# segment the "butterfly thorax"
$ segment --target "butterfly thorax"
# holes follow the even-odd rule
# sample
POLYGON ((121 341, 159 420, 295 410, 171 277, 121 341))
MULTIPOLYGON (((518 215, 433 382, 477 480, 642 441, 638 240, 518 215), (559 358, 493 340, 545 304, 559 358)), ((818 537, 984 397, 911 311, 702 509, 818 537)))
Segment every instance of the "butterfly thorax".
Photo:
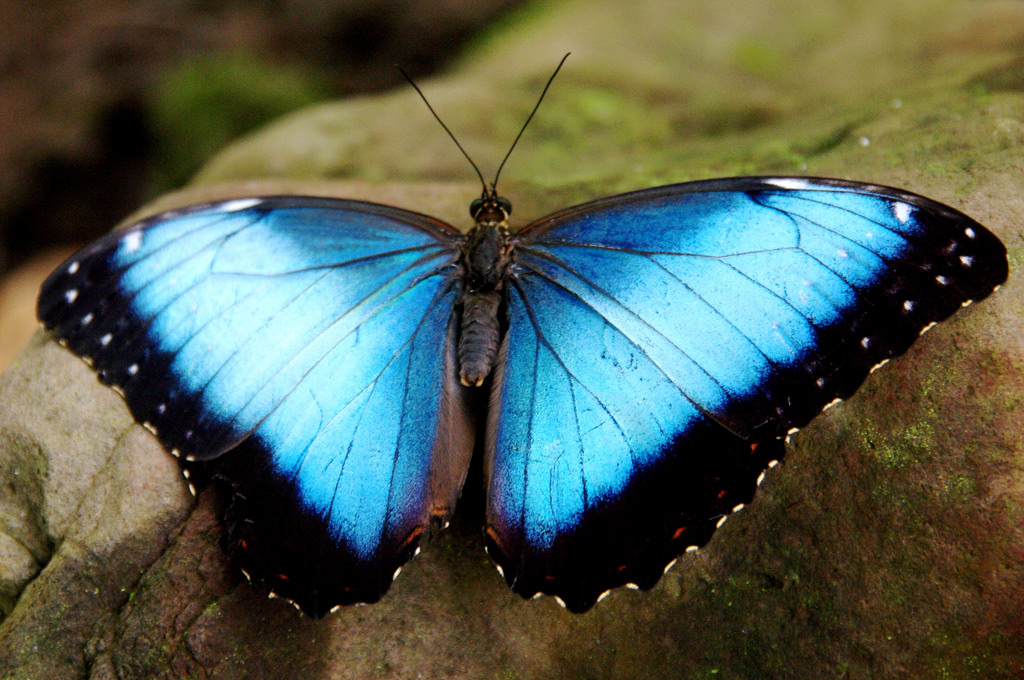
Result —
POLYGON ((464 385, 480 386, 492 369, 500 341, 500 328, 498 313, 510 259, 510 247, 506 222, 512 209, 507 200, 490 193, 472 204, 471 213, 475 220, 475 226, 469 233, 463 246, 462 265, 465 269, 464 286, 461 299, 461 319, 458 344, 460 379, 464 385))

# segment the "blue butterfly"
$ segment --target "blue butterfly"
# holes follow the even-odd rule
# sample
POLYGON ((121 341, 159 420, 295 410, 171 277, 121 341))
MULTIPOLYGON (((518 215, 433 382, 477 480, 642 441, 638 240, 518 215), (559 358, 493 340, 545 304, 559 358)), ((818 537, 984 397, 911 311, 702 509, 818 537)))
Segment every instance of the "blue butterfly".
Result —
POLYGON ((133 415, 185 461, 211 461, 231 486, 227 541, 236 561, 252 577, 317 617, 340 604, 377 601, 429 531, 448 523, 467 474, 480 418, 484 464, 487 548, 512 589, 525 597, 547 592, 573 611, 585 611, 611 589, 628 583, 649 589, 680 553, 703 546, 728 515, 751 501, 765 470, 783 457, 785 439, 834 401, 850 396, 872 370, 909 347, 933 323, 992 292, 1007 276, 1006 250, 996 237, 971 218, 935 201, 897 189, 833 179, 744 177, 678 184, 605 198, 557 212, 510 236, 506 226, 512 205, 490 186, 470 208, 476 224, 467 235, 429 216, 371 203, 299 196, 260 197, 207 204, 157 215, 104 237, 71 257, 46 280, 39 299, 38 317, 75 353, 89 359, 102 381, 121 390, 133 415))

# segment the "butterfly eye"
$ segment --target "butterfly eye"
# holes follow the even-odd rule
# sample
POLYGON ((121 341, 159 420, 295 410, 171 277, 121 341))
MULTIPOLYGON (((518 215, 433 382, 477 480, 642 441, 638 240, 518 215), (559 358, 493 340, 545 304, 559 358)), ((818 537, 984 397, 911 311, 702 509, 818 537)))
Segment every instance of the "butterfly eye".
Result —
POLYGON ((478 198, 472 201, 469 210, 471 217, 476 218, 477 214, 479 213, 483 206, 483 199, 478 198))
POLYGON ((512 206, 510 201, 502 197, 496 198, 498 206, 502 209, 506 216, 510 216, 512 211, 512 206))

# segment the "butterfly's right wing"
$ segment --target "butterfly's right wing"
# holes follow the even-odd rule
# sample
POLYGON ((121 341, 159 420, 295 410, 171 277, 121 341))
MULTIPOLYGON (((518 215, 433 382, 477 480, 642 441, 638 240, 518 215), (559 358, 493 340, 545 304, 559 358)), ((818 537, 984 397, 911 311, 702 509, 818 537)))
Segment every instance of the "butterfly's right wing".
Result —
POLYGON ((457 376, 455 352, 458 234, 448 226, 422 215, 368 203, 304 197, 270 197, 231 201, 162 214, 106 236, 67 260, 44 284, 38 304, 39 317, 64 344, 94 365, 103 381, 121 390, 135 418, 148 426, 171 451, 188 459, 218 459, 219 473, 233 485, 230 540, 242 569, 317 617, 339 603, 378 600, 398 568, 411 557, 424 530, 449 518, 469 465, 473 426, 457 376))

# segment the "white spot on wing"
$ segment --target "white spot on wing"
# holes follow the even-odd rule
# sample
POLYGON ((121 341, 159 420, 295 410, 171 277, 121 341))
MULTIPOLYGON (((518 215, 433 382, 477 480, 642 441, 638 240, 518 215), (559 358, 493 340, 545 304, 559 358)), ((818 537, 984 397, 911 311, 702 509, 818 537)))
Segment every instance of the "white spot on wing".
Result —
POLYGON ((909 219, 912 213, 912 208, 909 204, 902 202, 895 202, 892 207, 893 214, 898 221, 902 224, 905 224, 909 219))
POLYGON ((964 232, 967 237, 973 240, 976 236, 976 232, 972 229, 974 228, 967 227, 964 232))
POLYGON ((109 332, 100 338, 100 343, 102 346, 106 346, 112 341, 112 336, 109 332))
POLYGON ((246 198, 242 199, 233 200, 222 203, 219 207, 222 212, 233 212, 248 209, 263 203, 262 199, 256 198, 246 198))
POLYGON ((94 318, 94 314, 90 312, 84 316, 81 320, 81 325, 89 325, 94 318))
POLYGON ((871 339, 869 337, 865 337, 861 339, 860 344, 862 348, 867 349, 869 347, 871 343, 871 339))
POLYGON ((138 365, 137 364, 133 364, 128 367, 127 372, 128 374, 133 376, 137 374, 139 369, 138 365))
POLYGON ((967 267, 971 267, 973 263, 973 256, 960 256, 959 260, 963 266, 967 267))
POLYGON ((69 304, 74 302, 78 298, 78 293, 77 289, 70 289, 65 292, 65 299, 69 304))
POLYGON ((792 190, 798 190, 811 188, 812 185, 808 181, 797 178, 775 178, 765 180, 765 183, 780 187, 780 188, 792 190))
POLYGON ((76 274, 79 270, 80 266, 78 261, 74 261, 69 265, 67 269, 67 273, 72 275, 76 274))
POLYGON ((936 282, 943 286, 948 285, 949 281, 946 276, 941 275, 939 275, 935 277, 936 282))
POLYGON ((125 236, 122 240, 122 245, 128 253, 134 253, 142 246, 142 231, 135 231, 125 236))
POLYGON ((908 312, 912 311, 915 305, 914 301, 908 300, 903 303, 903 309, 908 312))

